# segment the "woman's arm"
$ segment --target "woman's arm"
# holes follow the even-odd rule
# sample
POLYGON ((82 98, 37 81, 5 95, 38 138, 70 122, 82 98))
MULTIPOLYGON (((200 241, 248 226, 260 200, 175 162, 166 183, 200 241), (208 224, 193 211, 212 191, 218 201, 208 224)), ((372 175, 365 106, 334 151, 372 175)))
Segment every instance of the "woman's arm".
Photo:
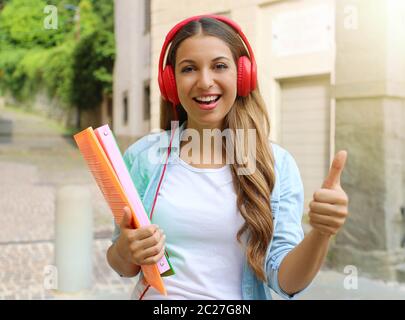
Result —
POLYGON ((119 274, 124 277, 133 277, 137 275, 141 269, 140 266, 136 265, 132 263, 129 263, 123 259, 120 255, 117 250, 117 242, 114 242, 109 248, 107 252, 107 260, 112 269, 113 269, 119 274))
POLYGON ((301 243, 286 255, 281 264, 278 275, 278 279, 280 287, 284 292, 291 296, 296 293, 306 288, 312 281, 320 269, 328 250, 329 242, 330 237, 320 233, 314 229, 309 233, 307 234, 301 243))
POLYGON ((331 167, 329 174, 323 183, 322 188, 314 193, 314 198, 309 205, 310 209, 309 216, 311 225, 313 229, 310 233, 306 235, 302 242, 287 254, 281 263, 278 275, 278 279, 280 287, 286 294, 292 295, 302 290, 308 286, 314 278, 320 269, 322 265, 328 250, 329 242, 331 236, 336 234, 343 225, 348 214, 348 197, 340 185, 340 176, 343 170, 347 156, 346 151, 341 151, 336 155, 331 167))

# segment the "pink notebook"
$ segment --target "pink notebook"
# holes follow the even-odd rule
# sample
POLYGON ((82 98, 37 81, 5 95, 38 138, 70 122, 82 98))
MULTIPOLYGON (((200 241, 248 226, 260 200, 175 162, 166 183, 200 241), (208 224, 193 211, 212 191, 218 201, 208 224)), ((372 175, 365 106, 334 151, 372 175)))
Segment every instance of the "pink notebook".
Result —
MULTIPOLYGON (((113 134, 108 125, 104 125, 94 130, 94 131, 115 172, 135 212, 134 212, 139 222, 141 227, 148 226, 151 224, 148 216, 144 208, 134 184, 131 178, 127 167, 123 159, 113 134)), ((165 252, 165 255, 159 260, 157 264, 159 271, 162 276, 166 276, 174 274, 174 272, 168 259, 165 252)))

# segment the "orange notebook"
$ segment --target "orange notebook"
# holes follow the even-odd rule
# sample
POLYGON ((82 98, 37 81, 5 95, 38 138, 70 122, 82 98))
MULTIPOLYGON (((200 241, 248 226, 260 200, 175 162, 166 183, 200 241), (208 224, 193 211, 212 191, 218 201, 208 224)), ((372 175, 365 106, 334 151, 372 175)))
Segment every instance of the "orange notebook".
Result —
MULTIPOLYGON (((134 209, 125 192, 106 154, 91 127, 90 127, 74 135, 75 140, 98 185, 110 207, 115 217, 122 217, 123 213, 123 209, 126 205, 131 209, 133 220, 133 227, 139 225, 139 221, 134 213, 134 209)), ((141 266, 145 278, 148 283, 163 295, 167 296, 167 292, 162 279, 157 264, 152 265, 145 265, 141 266)))

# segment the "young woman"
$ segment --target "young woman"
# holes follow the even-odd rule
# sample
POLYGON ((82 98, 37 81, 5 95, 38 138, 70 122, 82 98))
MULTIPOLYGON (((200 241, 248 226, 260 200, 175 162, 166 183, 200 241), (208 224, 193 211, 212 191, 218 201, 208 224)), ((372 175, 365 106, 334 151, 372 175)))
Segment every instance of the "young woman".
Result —
POLYGON ((122 224, 114 229, 113 242, 107 253, 108 262, 116 272, 125 277, 135 277, 140 271, 140 265, 156 263, 167 250, 175 275, 163 278, 169 296, 164 297, 147 284, 141 272, 133 294, 134 299, 271 299, 270 289, 288 300, 309 286, 319 270, 326 255, 330 239, 344 224, 348 211, 348 197, 340 186, 340 177, 346 158, 346 151, 337 154, 321 189, 315 192, 309 210, 310 223, 313 228, 304 238, 301 222, 303 210, 303 187, 298 168, 293 158, 286 150, 268 140, 270 127, 265 105, 256 83, 256 66, 252 50, 239 27, 228 18, 216 16, 200 16, 190 18, 176 25, 168 35, 162 50, 159 69, 159 82, 161 93, 161 128, 167 131, 146 136, 134 144, 126 151, 124 158, 153 225, 135 230, 130 227, 130 213, 126 207, 122 224), (239 130, 253 132, 254 139, 247 139, 247 135, 232 134, 239 130), (219 146, 217 137, 206 133, 230 131, 222 136, 219 146), (164 71, 162 63, 169 41, 170 46, 164 71), (172 120, 179 120, 179 127, 171 129, 172 120), (159 162, 151 160, 163 157, 167 161, 159 162))

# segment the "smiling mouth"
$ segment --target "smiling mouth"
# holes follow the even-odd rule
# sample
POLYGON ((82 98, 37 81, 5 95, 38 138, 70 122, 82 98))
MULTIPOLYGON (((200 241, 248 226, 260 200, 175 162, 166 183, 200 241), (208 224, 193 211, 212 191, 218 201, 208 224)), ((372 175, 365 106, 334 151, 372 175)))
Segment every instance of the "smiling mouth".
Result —
POLYGON ((202 101, 198 100, 195 98, 192 99, 199 104, 211 105, 212 104, 217 102, 222 96, 221 95, 216 98, 216 99, 208 101, 202 101))

